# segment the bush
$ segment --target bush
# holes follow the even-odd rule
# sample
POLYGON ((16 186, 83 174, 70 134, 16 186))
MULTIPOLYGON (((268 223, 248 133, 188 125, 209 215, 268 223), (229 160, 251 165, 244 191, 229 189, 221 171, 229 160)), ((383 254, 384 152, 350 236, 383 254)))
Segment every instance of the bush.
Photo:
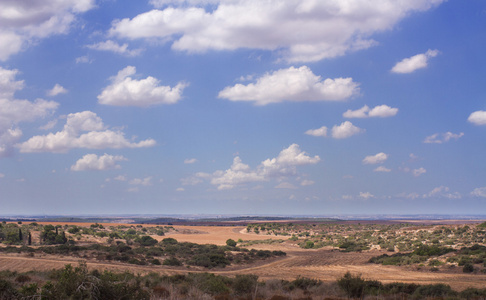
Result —
POLYGON ((465 265, 464 263, 463 269, 463 273, 473 273, 474 271, 474 266, 472 264, 468 263, 467 263, 465 265))
POLYGON ((155 239, 149 236, 140 236, 142 237, 138 237, 135 241, 141 245, 142 246, 153 246, 159 242, 155 239))
POLYGON ((355 298, 361 298, 364 296, 365 292, 366 285, 366 281, 359 275, 354 276, 349 272, 347 272, 344 276, 337 281, 338 286, 345 292, 348 297, 355 298))
POLYGON ((182 264, 181 260, 180 262, 176 257, 170 257, 172 258, 168 258, 164 260, 162 264, 164 265, 173 266, 181 266, 182 264))
POLYGON ((442 298, 454 296, 458 293, 452 290, 450 286, 443 284, 432 284, 430 285, 424 285, 417 288, 413 295, 415 299, 416 298, 423 299, 429 297, 442 297, 442 298))
POLYGON ((232 247, 236 247, 237 243, 237 242, 232 239, 228 239, 227 241, 226 239, 226 245, 232 247))
POLYGON ((232 285, 235 294, 240 295, 248 295, 254 292, 256 288, 258 277, 257 275, 236 275, 232 285))

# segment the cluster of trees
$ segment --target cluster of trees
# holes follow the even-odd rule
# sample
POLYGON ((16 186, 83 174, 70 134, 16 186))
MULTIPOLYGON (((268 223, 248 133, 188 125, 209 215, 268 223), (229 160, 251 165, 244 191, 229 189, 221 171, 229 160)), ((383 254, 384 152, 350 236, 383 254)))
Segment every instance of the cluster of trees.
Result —
POLYGON ((3 242, 9 245, 22 244, 26 244, 31 245, 32 241, 32 237, 30 231, 23 228, 19 225, 23 223, 19 220, 18 224, 12 223, 6 223, 4 220, 0 225, 0 242, 3 242))

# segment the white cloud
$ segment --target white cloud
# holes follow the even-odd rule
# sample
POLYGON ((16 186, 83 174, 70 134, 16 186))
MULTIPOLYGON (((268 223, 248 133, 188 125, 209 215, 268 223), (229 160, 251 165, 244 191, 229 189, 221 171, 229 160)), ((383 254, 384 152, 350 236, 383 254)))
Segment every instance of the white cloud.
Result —
POLYGON ((45 0, 41 1, 0 1, 0 41, 0 61, 5 61, 12 55, 18 53, 27 46, 33 44, 36 40, 59 34, 64 34, 68 32, 70 27, 76 20, 76 15, 88 11, 95 6, 95 0, 67 0, 63 1, 53 0, 45 0))
POLYGON ((211 50, 232 50, 243 48, 277 51, 286 62, 296 62, 317 61, 343 55, 349 52, 369 48, 377 43, 370 37, 376 33, 391 29, 404 18, 417 11, 425 11, 441 3, 444 0, 422 0, 399 2, 392 0, 381 1, 379 5, 373 2, 355 0, 343 1, 292 0, 282 1, 239 0, 199 1, 191 0, 181 1, 151 0, 152 5, 163 9, 155 9, 138 15, 131 19, 127 18, 113 22, 110 34, 124 38, 135 39, 149 39, 157 38, 172 43, 173 50, 202 53, 211 50), (210 5, 206 11, 205 5, 210 5))
POLYGON ((49 130, 53 128, 57 123, 59 121, 55 120, 52 120, 50 121, 46 124, 42 126, 39 127, 39 129, 44 130, 49 130))
POLYGON ((380 117, 382 118, 395 116, 397 114, 398 110, 398 108, 392 108, 386 105, 379 105, 370 110, 368 115, 370 116, 368 117, 380 117))
POLYGON ((305 134, 317 137, 327 137, 327 133, 328 129, 326 126, 322 126, 321 128, 315 129, 311 129, 306 131, 305 134))
POLYGON ((426 137, 424 141, 424 143, 434 143, 441 144, 449 141, 452 139, 456 140, 464 136, 464 133, 460 132, 462 133, 455 134, 451 132, 447 132, 442 134, 437 133, 426 137))
POLYGON ((383 166, 380 166, 376 168, 372 171, 377 172, 391 172, 391 169, 387 168, 383 166))
POLYGON ((420 176, 421 175, 426 173, 427 172, 425 168, 421 167, 420 168, 412 170, 412 174, 416 177, 420 176))
POLYGON ((126 43, 122 45, 118 44, 118 43, 111 40, 106 40, 108 41, 100 42, 95 44, 87 45, 86 47, 90 49, 101 51, 107 51, 131 57, 140 55, 142 51, 142 49, 138 49, 130 50, 128 48, 128 44, 126 43))
POLYGON ((303 186, 307 186, 314 185, 315 183, 314 181, 305 179, 306 180, 302 180, 300 184, 303 186))
POLYGON ((80 56, 82 57, 77 57, 75 60, 75 61, 77 64, 82 63, 90 63, 93 61, 87 56, 80 56))
POLYGON ((323 80, 320 76, 315 75, 306 65, 299 68, 291 67, 287 69, 280 69, 270 74, 268 73, 257 79, 255 83, 251 83, 247 85, 237 84, 231 87, 227 87, 220 91, 218 97, 234 101, 251 101, 258 105, 266 105, 272 103, 278 103, 286 101, 292 101, 296 102, 307 101, 340 101, 345 100, 355 95, 359 94, 359 88, 357 83, 353 82, 352 78, 343 78, 327 79, 323 80))
POLYGON ((251 169, 249 165, 244 164, 238 156, 234 158, 232 166, 225 171, 219 170, 210 175, 206 174, 198 175, 199 178, 210 178, 211 184, 216 185, 219 190, 227 189, 231 189, 239 185, 256 182, 261 182, 268 181, 272 179, 282 179, 297 175, 297 167, 305 165, 316 164, 321 160, 318 156, 310 157, 296 144, 292 144, 287 148, 282 150, 276 158, 268 159, 264 160, 256 169, 251 169))
POLYGON ((191 159, 186 159, 184 160, 184 164, 193 164, 197 162, 197 159, 195 158, 189 158, 191 159))
POLYGON ((346 121, 338 125, 333 126, 332 131, 332 137, 338 139, 344 139, 360 133, 365 132, 365 130, 355 126, 350 122, 346 121))
POLYGON ((414 162, 418 160, 419 158, 418 156, 413 153, 410 153, 409 156, 409 160, 410 162, 414 162))
POLYGON ((1 173, 0 174, 0 178, 4 178, 5 176, 5 174, 1 173))
POLYGON ((155 78, 150 76, 144 79, 138 80, 129 77, 136 73, 136 68, 132 66, 128 66, 117 73, 119 74, 112 78, 112 84, 106 87, 98 97, 99 103, 101 104, 119 106, 134 106, 145 107, 153 105, 166 104, 172 104, 176 103, 181 99, 182 93, 187 84, 182 82, 178 83, 175 87, 165 86, 159 85, 160 81, 155 78))
POLYGON ((181 192, 185 191, 185 189, 181 187, 180 187, 176 189, 177 192, 181 192))
POLYGON ((376 197, 375 196, 369 192, 360 192, 359 195, 359 197, 364 199, 366 200, 372 198, 376 197))
POLYGON ((63 130, 58 132, 42 136, 35 136, 24 142, 17 145, 21 152, 27 153, 32 152, 48 152, 63 153, 75 148, 97 149, 114 148, 112 149, 150 147, 156 144, 155 140, 149 139, 137 143, 131 142, 124 137, 124 133, 120 131, 113 131, 106 128, 101 119, 94 113, 90 111, 68 114, 63 130))
POLYGON ((152 177, 147 177, 142 179, 140 178, 135 178, 131 180, 130 180, 129 184, 133 185, 150 186, 152 185, 152 177))
POLYGON ((47 92, 47 95, 50 96, 56 96, 60 94, 64 94, 68 92, 68 90, 63 87, 59 84, 56 84, 52 89, 47 92))
POLYGON ((471 193, 472 196, 486 198, 486 187, 482 187, 478 188, 475 188, 471 193))
POLYGON ((297 189, 297 187, 291 183, 287 182, 283 182, 274 187, 277 189, 297 189))
POLYGON ((455 192, 454 193, 450 193, 450 188, 445 186, 441 186, 435 188, 428 193, 423 195, 423 198, 442 198, 455 199, 459 199, 462 197, 459 193, 455 192))
POLYGON ((392 108, 389 106, 385 105, 381 105, 377 106, 372 109, 371 109, 366 105, 361 108, 353 111, 351 110, 347 110, 347 111, 343 113, 343 117, 348 118, 359 118, 380 117, 382 118, 395 116, 398 112, 398 108, 392 108))
POLYGON ((398 195, 397 196, 397 197, 409 199, 413 199, 412 200, 422 197, 417 193, 402 193, 398 195))
POLYGON ((486 125, 486 111, 482 111, 476 111, 470 114, 469 118, 468 116, 468 121, 476 125, 486 125))
POLYGON ((13 150, 13 146, 18 142, 22 135, 22 130, 16 126, 20 123, 33 121, 37 119, 46 117, 52 114, 57 108, 59 104, 56 102, 38 99, 33 102, 26 100, 22 100, 14 99, 14 93, 24 87, 24 82, 15 80, 16 75, 18 74, 18 70, 10 70, 0 67, 0 157, 9 155, 13 150))
POLYGON ((71 166, 71 170, 74 171, 98 170, 102 170, 117 169, 121 168, 121 166, 117 164, 117 161, 123 161, 128 160, 122 156, 115 156, 109 155, 105 153, 104 155, 98 157, 96 154, 87 154, 85 155, 74 164, 76 165, 71 166))
POLYGON ((429 49, 426 53, 418 54, 411 57, 410 58, 406 58, 399 62, 390 70, 394 73, 410 73, 415 71, 415 70, 427 67, 429 58, 437 56, 439 52, 438 50, 431 50, 429 49))
POLYGON ((385 162, 388 158, 388 154, 386 154, 382 152, 381 152, 374 155, 365 157, 362 162, 365 164, 380 164, 385 162))
POLYGON ((127 181, 127 180, 126 176, 122 175, 120 175, 114 178, 113 179, 117 181, 127 181))

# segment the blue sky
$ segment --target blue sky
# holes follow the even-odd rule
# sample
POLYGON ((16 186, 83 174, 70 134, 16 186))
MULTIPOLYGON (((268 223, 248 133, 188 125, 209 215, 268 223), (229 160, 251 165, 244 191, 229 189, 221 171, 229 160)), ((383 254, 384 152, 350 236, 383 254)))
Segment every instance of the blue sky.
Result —
POLYGON ((50 0, 42 1, 0 1, 0 201, 2 214, 321 214, 486 214, 486 55, 486 4, 480 0, 349 1, 165 0, 129 1, 119 0, 50 0))

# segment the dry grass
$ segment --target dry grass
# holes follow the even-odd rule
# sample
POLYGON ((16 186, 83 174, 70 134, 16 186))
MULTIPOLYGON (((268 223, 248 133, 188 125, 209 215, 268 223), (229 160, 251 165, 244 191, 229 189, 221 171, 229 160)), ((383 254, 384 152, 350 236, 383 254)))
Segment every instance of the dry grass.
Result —
MULTIPOLYGON (((348 271, 356 274, 360 274, 367 279, 378 280, 384 283, 399 282, 424 284, 441 283, 450 285, 453 289, 462 290, 468 287, 484 288, 486 280, 486 274, 470 274, 421 271, 405 267, 376 265, 367 263, 370 257, 384 253, 377 250, 347 253, 325 249, 314 250, 302 249, 290 243, 280 244, 258 244, 249 248, 272 250, 281 250, 287 253, 286 258, 252 265, 238 266, 215 271, 214 273, 231 276, 238 274, 257 274, 261 279, 282 279, 293 280, 299 276, 317 279, 327 282, 334 281, 348 271)), ((240 226, 227 227, 221 226, 173 226, 178 232, 165 236, 153 236, 160 240, 167 237, 174 238, 181 242, 224 245, 227 239, 244 240, 283 239, 278 236, 250 234, 246 233, 246 227, 240 226)), ((36 254, 32 257, 22 254, 0 254, 0 270, 9 270, 23 272, 34 270, 42 271, 61 268, 66 264, 70 263, 75 265, 80 260, 72 257, 36 254)), ((160 266, 137 266, 114 262, 101 262, 93 260, 87 260, 88 268, 105 270, 120 271, 128 270, 132 272, 144 274, 150 272, 156 272, 168 275, 190 272, 199 272, 195 269, 160 266)), ((53 223, 48 224, 59 225, 65 225, 90 226, 85 223, 53 223)), ((107 227, 118 225, 111 223, 102 224, 107 227)), ((147 228, 154 225, 142 225, 147 228)))

